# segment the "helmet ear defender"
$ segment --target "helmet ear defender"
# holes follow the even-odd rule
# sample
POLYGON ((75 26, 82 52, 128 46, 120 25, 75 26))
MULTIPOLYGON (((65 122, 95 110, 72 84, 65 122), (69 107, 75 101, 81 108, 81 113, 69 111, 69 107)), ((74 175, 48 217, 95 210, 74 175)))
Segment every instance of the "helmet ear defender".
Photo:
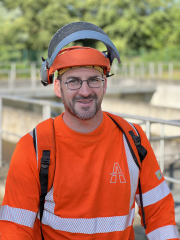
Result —
POLYGON ((54 79, 54 74, 50 75, 49 76, 49 71, 47 59, 46 61, 42 56, 42 61, 43 61, 40 71, 40 75, 41 83, 45 86, 49 85, 47 84, 52 84, 54 79))
MULTIPOLYGON (((107 53, 109 52, 105 51, 102 51, 103 55, 107 58, 108 58, 108 54, 107 53)), ((106 74, 106 77, 110 77, 114 75, 115 74, 111 74, 111 76, 108 71, 106 74)))
MULTIPOLYGON (((120 65, 120 63, 121 63, 119 54, 115 46, 104 31, 100 28, 93 24, 86 22, 75 22, 66 25, 57 31, 51 40, 51 41, 48 48, 48 58, 45 60, 43 57, 42 60, 43 62, 40 71, 40 75, 41 83, 45 86, 49 85, 47 84, 52 84, 54 79, 54 70, 58 70, 54 68, 52 72, 53 64, 59 52, 67 45, 72 42, 79 40, 88 39, 92 39, 100 41, 106 46, 107 50, 102 52, 107 59, 109 59, 111 65, 115 57, 117 59, 120 65)), ((113 75, 109 75, 109 72, 107 72, 105 77, 109 77, 113 75)))

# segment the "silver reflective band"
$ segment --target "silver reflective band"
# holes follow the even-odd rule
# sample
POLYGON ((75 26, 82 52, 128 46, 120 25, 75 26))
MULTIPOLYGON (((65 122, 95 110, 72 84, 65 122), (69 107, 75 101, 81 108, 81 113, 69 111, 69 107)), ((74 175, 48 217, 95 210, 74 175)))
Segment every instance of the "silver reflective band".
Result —
MULTIPOLYGON (((161 184, 145 193, 142 194, 143 200, 143 206, 145 207, 155 203, 161 200, 166 197, 166 196, 170 194, 170 192, 169 187, 168 187, 166 182, 164 180, 161 184)), ((139 207, 140 205, 140 198, 138 193, 136 196, 136 201, 138 205, 139 207)))
POLYGON ((28 210, 17 208, 11 207, 7 205, 3 206, 2 205, 0 212, 0 220, 10 221, 11 222, 19 224, 25 226, 33 228, 36 217, 36 213, 28 210))
POLYGON ((130 207, 129 205, 130 210, 135 200, 135 195, 137 188, 138 184, 139 170, 139 169, 136 164, 131 153, 127 142, 124 134, 123 133, 123 138, 124 144, 126 155, 128 166, 130 178, 131 188, 130 207))
POLYGON ((148 239, 151 240, 165 240, 170 239, 179 238, 179 234, 176 226, 172 225, 167 225, 169 226, 165 226, 157 229, 147 234, 148 239))
MULTIPOLYGON (((136 209, 132 208, 128 215, 122 216, 107 217, 89 218, 62 218, 55 215, 45 210, 44 210, 43 214, 42 223, 56 230, 64 231, 72 233, 94 234, 99 233, 106 233, 119 231, 123 231, 128 227, 132 225, 132 223, 134 216, 135 210, 136 209)), ((38 217, 39 219, 39 215, 38 213, 38 217)))
POLYGON ((54 214, 55 204, 53 197, 53 190, 54 192, 53 186, 51 189, 47 194, 45 198, 44 210, 45 210, 49 212, 54 214))
POLYGON ((70 79, 65 82, 62 83, 66 84, 67 88, 71 90, 76 90, 81 88, 83 83, 83 82, 87 82, 88 86, 91 88, 99 88, 103 85, 102 84, 105 80, 104 78, 98 77, 92 77, 86 80, 82 80, 78 78, 74 78, 70 79))
MULTIPOLYGON (((35 127, 35 131, 36 143, 36 152, 37 166, 37 170, 38 168, 38 149, 37 136, 37 132, 35 127)), ((29 132, 29 133, 33 139, 33 131, 29 132)))

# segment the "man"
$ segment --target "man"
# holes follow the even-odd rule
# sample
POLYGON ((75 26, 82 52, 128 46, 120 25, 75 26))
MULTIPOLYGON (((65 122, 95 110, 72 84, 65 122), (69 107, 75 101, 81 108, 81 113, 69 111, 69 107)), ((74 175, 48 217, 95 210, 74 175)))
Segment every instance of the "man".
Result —
MULTIPOLYGON (((103 112, 101 108, 102 100, 107 88, 107 78, 110 67, 110 62, 106 55, 95 49, 76 46, 59 51, 48 73, 48 78, 54 70, 58 70, 58 76, 55 80, 54 88, 56 95, 62 99, 65 109, 64 113, 60 116, 56 117, 54 121, 56 166, 53 178, 53 183, 50 187, 46 196, 42 220, 42 225, 40 221, 39 210, 41 188, 39 178, 39 157, 36 158, 31 134, 27 134, 18 143, 12 158, 9 172, 7 178, 5 195, 1 209, 0 233, 2 239, 41 239, 41 226, 44 240, 57 239, 70 239, 74 240, 81 239, 92 240, 106 239, 110 240, 121 239, 125 240, 134 239, 133 223, 135 207, 135 199, 140 206, 138 184, 140 177, 145 217, 147 239, 180 239, 174 218, 174 204, 172 196, 162 175, 149 142, 140 127, 135 125, 141 137, 141 143, 147 150, 147 154, 142 163, 140 170, 134 162, 128 141, 123 133, 110 118, 115 118, 120 121, 119 117, 103 112)), ((40 144, 44 139, 38 139, 36 145, 40 144)), ((140 208, 140 216, 144 210, 140 208)), ((38 147, 38 154, 42 148, 38 147)))

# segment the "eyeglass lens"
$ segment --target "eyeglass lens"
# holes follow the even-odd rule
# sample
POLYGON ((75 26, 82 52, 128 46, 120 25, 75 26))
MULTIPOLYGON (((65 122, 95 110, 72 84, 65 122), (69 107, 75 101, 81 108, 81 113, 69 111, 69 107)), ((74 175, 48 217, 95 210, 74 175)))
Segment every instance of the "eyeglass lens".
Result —
POLYGON ((101 87, 102 83, 105 80, 102 78, 98 77, 95 77, 91 78, 87 80, 83 80, 76 78, 78 79, 70 79, 64 84, 67 84, 67 87, 72 90, 75 90, 81 88, 82 85, 84 81, 87 81, 88 86, 91 88, 97 88, 101 87))

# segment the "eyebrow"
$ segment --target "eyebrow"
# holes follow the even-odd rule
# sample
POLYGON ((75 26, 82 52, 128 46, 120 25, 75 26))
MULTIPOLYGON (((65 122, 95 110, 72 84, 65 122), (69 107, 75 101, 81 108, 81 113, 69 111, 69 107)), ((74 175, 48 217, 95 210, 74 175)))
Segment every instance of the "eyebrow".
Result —
MULTIPOLYGON (((83 80, 79 77, 71 76, 69 78, 68 76, 66 80, 73 79, 78 79, 83 80)), ((88 79, 95 77, 101 77, 97 75, 93 75, 95 76, 90 76, 88 79)))

